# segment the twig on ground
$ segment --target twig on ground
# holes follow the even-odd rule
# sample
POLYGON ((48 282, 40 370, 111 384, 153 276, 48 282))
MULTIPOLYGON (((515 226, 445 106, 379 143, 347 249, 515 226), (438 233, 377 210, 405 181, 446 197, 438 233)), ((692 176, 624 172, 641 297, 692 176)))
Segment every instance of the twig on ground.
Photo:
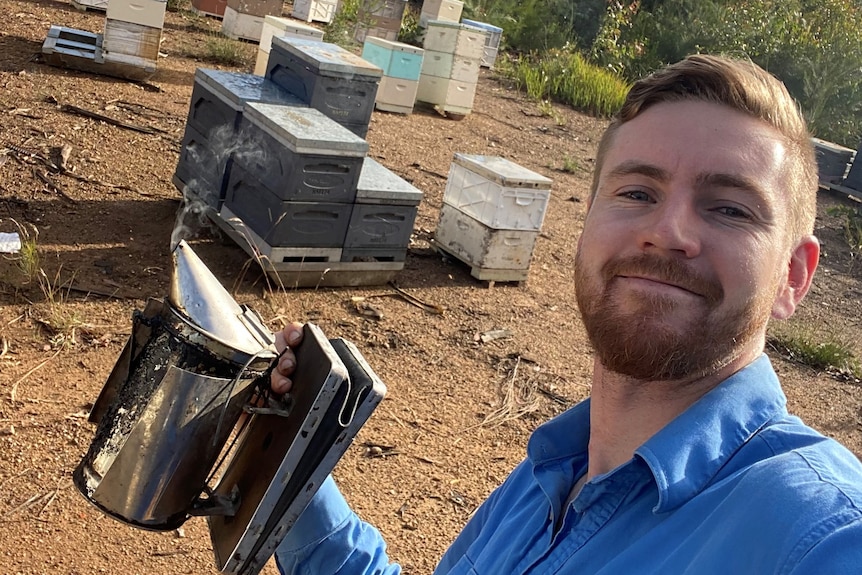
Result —
POLYGON ((64 112, 78 115, 105 122, 112 125, 126 129, 148 134, 154 134, 158 133, 167 134, 167 131, 156 128, 145 126, 141 126, 125 122, 88 110, 69 104, 63 104, 60 109, 64 112))
POLYGON ((16 396, 18 386, 31 375, 48 363, 58 355, 63 348, 58 348, 53 355, 43 361, 28 371, 12 385, 10 392, 10 399, 13 404, 17 401, 16 396))

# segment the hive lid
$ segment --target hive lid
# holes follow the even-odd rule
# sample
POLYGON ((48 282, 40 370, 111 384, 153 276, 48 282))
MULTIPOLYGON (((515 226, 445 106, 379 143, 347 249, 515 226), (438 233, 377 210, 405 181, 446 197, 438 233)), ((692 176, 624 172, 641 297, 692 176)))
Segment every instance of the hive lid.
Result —
POLYGON ((365 43, 376 45, 392 51, 397 51, 419 55, 423 55, 424 51, 423 49, 415 46, 398 42, 369 36, 365 38, 365 43))
POLYGON ((462 19, 461 23, 468 26, 478 28, 489 31, 497 33, 502 33, 503 29, 499 27, 486 23, 466 19, 462 19))
POLYGON ((370 157, 366 157, 363 162, 357 186, 357 193, 356 198, 358 203, 370 200, 386 200, 403 204, 418 205, 421 201, 423 195, 422 191, 418 189, 370 157))
POLYGON ((274 48, 278 48, 286 51, 310 66, 319 74, 331 76, 363 76, 369 79, 379 79, 384 73, 379 67, 344 49, 337 45, 320 41, 301 38, 275 36, 272 43, 274 48))
POLYGON ((204 86, 234 108, 240 109, 248 102, 261 102, 298 105, 304 105, 299 98, 281 88, 273 82, 261 76, 251 74, 210 69, 198 68, 195 73, 195 82, 204 86))
POLYGON ((453 163, 468 169, 490 180, 507 187, 527 187, 535 189, 550 189, 553 180, 548 178, 501 157, 455 153, 453 163))
POLYGON ((367 142, 346 128, 314 108, 256 102, 247 104, 244 113, 245 118, 250 122, 262 128, 296 154, 323 154, 337 156, 362 157, 369 151, 367 142))
POLYGON ((322 35, 323 31, 320 29, 302 22, 295 20, 295 19, 271 15, 265 15, 263 23, 268 24, 281 30, 294 30, 312 35, 322 35))
POLYGON ((438 27, 443 28, 451 28, 460 30, 465 29, 465 30, 470 28, 457 22, 445 20, 431 20, 427 22, 426 28, 438 27))

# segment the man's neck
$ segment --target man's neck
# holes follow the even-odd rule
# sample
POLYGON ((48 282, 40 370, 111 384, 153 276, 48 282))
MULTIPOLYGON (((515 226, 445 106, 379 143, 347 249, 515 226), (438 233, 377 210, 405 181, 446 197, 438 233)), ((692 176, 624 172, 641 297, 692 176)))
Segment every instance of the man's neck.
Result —
POLYGON ((606 370, 596 359, 593 376, 590 409, 590 430, 588 479, 608 472, 631 459, 635 450, 722 381, 758 357, 760 353, 748 353, 735 359, 722 369, 705 377, 688 381, 659 381, 647 382, 634 379, 606 370))

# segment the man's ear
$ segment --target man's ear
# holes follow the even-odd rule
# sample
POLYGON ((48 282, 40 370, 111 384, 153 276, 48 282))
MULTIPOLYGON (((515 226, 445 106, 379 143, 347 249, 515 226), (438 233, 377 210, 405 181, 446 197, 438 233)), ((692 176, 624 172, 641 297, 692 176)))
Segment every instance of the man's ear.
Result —
POLYGON ((773 304, 772 317, 778 319, 786 319, 791 316, 810 288, 815 271, 819 262, 820 250, 820 244, 816 237, 810 235, 802 238, 793 250, 788 264, 787 275, 784 279, 773 304))

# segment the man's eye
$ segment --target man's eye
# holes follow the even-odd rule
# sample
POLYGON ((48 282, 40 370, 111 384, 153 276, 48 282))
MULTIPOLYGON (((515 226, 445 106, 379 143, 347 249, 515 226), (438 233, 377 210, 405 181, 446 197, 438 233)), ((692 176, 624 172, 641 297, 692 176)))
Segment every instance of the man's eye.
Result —
POLYGON ((623 190, 620 195, 623 197, 638 201, 651 201, 651 196, 646 191, 637 189, 630 189, 628 190, 623 190))
POLYGON ((717 212, 721 214, 732 218, 739 219, 749 219, 751 218, 750 214, 746 211, 742 209, 732 206, 723 206, 716 209, 717 212))

